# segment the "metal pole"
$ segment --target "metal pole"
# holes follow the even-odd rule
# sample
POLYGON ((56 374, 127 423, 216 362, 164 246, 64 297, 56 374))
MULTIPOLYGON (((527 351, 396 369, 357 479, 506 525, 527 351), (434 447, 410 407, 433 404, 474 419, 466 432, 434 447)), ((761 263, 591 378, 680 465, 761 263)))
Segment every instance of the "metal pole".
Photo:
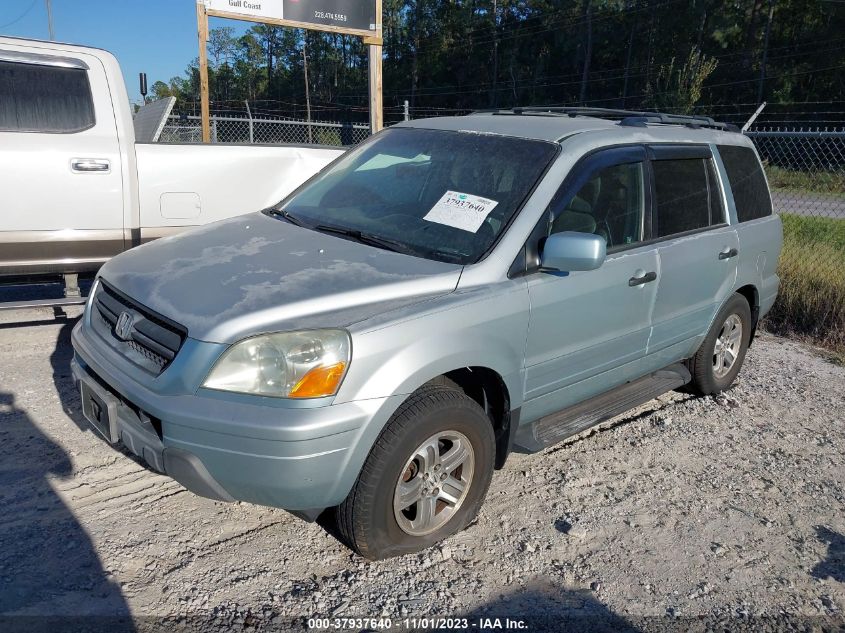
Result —
POLYGON ((53 23, 52 8, 52 0, 46 0, 46 6, 48 19, 49 35, 50 40, 53 41, 55 40, 55 36, 53 23))
POLYGON ((251 144, 254 143, 254 122, 252 117, 250 108, 248 100, 245 100, 245 103, 249 121, 249 140, 251 144))
POLYGON ((404 100, 404 118, 405 122, 410 120, 409 107, 409 102, 408 100, 404 100))
POLYGON ((763 101, 757 109, 743 126, 740 130, 744 133, 751 127, 765 107, 766 107, 767 103, 763 101))

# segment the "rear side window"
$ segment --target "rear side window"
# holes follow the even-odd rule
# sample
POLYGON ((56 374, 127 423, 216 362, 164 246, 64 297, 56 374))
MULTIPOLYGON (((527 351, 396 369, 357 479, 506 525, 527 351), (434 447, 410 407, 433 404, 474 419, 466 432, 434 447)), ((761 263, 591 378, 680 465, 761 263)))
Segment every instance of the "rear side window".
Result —
POLYGON ((95 122, 94 108, 87 73, 85 69, 57 67, 16 62, 0 61, 0 131, 8 131, 66 133, 78 132, 92 127, 95 122))
POLYGON ((656 236, 660 238, 704 228, 724 222, 724 215, 711 159, 686 159, 657 160, 652 163, 655 183, 656 236))
POLYGON ((723 162, 733 194, 739 222, 743 222, 772 215, 772 204, 764 174, 761 166, 752 148, 739 146, 717 145, 723 162))

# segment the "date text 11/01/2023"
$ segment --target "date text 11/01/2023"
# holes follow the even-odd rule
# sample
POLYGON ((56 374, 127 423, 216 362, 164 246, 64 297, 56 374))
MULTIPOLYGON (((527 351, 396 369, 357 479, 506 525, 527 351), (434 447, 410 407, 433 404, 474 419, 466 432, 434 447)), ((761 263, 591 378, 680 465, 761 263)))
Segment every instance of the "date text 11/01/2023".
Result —
POLYGON ((441 618, 437 617, 427 618, 406 617, 394 622, 391 618, 309 618, 307 623, 310 630, 361 630, 362 628, 374 630, 392 630, 396 624, 404 629, 413 630, 528 630, 529 626, 524 620, 518 619, 492 617, 468 618, 441 618))

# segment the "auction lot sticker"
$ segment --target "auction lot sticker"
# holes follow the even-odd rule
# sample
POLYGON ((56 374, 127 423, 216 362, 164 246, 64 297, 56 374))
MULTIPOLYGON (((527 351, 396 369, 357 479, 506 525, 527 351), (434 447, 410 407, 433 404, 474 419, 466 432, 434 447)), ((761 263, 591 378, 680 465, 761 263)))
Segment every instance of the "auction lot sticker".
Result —
POLYGON ((474 195, 449 190, 445 193, 423 219, 429 221, 460 229, 469 232, 476 233, 484 222, 492 210, 497 206, 499 202, 474 195))

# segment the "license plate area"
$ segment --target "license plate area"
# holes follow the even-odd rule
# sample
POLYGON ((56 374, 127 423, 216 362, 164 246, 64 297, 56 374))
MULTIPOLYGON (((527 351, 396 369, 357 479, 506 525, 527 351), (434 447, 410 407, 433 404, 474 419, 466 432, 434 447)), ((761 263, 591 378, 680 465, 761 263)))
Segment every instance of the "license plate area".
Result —
POLYGON ((92 387, 84 381, 80 381, 80 392, 83 414, 90 424, 110 443, 118 442, 117 425, 117 400, 113 397, 92 387))

